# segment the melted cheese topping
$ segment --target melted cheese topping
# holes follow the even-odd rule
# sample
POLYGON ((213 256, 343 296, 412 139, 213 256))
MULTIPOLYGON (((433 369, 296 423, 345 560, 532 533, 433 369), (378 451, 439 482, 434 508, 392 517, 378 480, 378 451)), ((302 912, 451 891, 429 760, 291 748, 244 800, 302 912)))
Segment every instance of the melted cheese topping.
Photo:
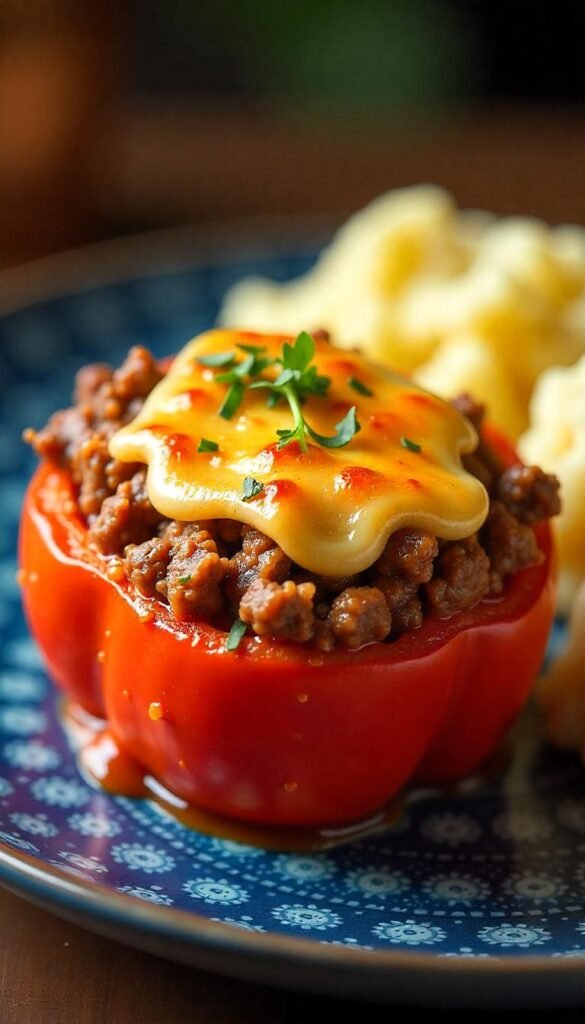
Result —
MULTIPOLYGON (((111 438, 110 453, 120 460, 148 463, 147 484, 151 502, 164 517, 181 520, 235 519, 256 527, 276 541, 293 561, 313 572, 330 576, 350 575, 368 568, 381 553, 390 534, 403 527, 419 528, 451 541, 472 535, 483 523, 488 511, 488 495, 479 481, 463 469, 459 456, 474 450, 478 438, 472 425, 448 404, 397 375, 373 366, 355 353, 340 352, 325 341, 316 340, 315 366, 331 380, 327 397, 310 396, 302 408, 305 418, 320 435, 330 435, 351 406, 355 405, 362 430, 344 447, 330 450, 310 441, 305 455, 296 442, 277 450, 277 429, 292 427, 292 414, 283 400, 274 408, 267 407, 265 390, 246 390, 243 402, 230 421, 217 414, 227 387, 215 381, 216 370, 200 365, 198 357, 230 351, 240 356, 237 343, 265 345, 269 356, 279 356, 285 337, 216 330, 192 340, 173 362, 167 375, 150 394, 137 418, 111 438), (250 501, 243 500, 243 478, 252 476, 264 489, 250 501), (371 397, 356 392, 348 382, 355 377, 373 392, 371 397), (216 442, 218 451, 197 453, 202 438, 216 442), (421 446, 420 452, 404 448, 403 437, 421 446)), ((265 376, 276 376, 278 369, 265 371, 265 376)))

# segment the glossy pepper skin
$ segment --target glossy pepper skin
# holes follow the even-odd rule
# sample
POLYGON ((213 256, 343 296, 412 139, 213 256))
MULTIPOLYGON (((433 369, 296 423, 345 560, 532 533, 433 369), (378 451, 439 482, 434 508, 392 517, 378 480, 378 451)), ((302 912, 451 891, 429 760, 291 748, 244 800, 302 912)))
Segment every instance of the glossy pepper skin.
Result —
MULTIPOLYGON (((21 576, 26 613, 52 676, 74 701, 93 714, 105 718, 117 745, 172 791, 205 811, 277 827, 356 821, 381 807, 409 781, 441 782, 464 777, 486 760, 524 703, 543 656, 554 610, 554 574, 549 526, 537 528, 543 563, 516 574, 499 600, 486 600, 474 609, 445 621, 427 617, 422 626, 390 644, 372 644, 357 652, 322 653, 310 648, 245 637, 236 653, 225 650, 226 635, 205 624, 178 622, 164 604, 140 598, 126 580, 117 582, 107 576, 108 561, 89 548, 85 526, 77 512, 71 480, 67 472, 43 464, 31 482, 24 507, 21 532, 21 576)), ((500 452, 513 457, 500 442, 500 452)))

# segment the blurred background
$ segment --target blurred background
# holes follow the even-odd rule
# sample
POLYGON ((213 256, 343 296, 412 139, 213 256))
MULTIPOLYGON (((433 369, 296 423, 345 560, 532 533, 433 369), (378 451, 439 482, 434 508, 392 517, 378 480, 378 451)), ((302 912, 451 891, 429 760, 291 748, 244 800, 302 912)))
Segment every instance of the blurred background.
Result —
POLYGON ((345 213, 388 187, 430 180, 451 188, 462 205, 480 205, 502 213, 534 213, 553 221, 585 222, 585 72, 584 67, 585 3, 563 0, 179 0, 0 0, 0 267, 84 243, 152 228, 230 219, 258 214, 306 212, 345 213))

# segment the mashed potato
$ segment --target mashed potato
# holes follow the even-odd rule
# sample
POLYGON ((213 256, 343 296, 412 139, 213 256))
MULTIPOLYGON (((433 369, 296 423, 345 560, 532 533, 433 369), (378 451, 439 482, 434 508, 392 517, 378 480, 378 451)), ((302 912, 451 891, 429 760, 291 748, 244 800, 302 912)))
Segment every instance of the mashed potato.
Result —
POLYGON ((551 228, 534 219, 497 219, 489 214, 458 210, 449 194, 435 187, 421 186, 385 194, 351 217, 322 254, 315 268, 304 278, 285 286, 259 280, 244 281, 229 292, 220 318, 225 324, 255 329, 294 331, 319 327, 330 329, 338 345, 358 348, 378 362, 413 374, 422 385, 447 397, 466 389, 489 404, 491 417, 516 438, 528 424, 528 402, 537 376, 552 364, 570 365, 585 351, 585 231, 575 227, 551 228))
MULTIPOLYGON (((562 570, 560 584, 560 607, 567 612, 577 588, 585 576, 585 355, 573 367, 548 369, 539 379, 530 405, 531 427, 520 439, 519 450, 525 462, 538 463, 544 469, 555 473, 560 480, 563 509, 561 516, 554 523, 562 570)), ((582 623, 585 629, 585 610, 582 623)))
POLYGON ((585 760, 585 233, 578 227, 551 227, 530 218, 497 219, 487 213, 459 212, 449 194, 428 185, 385 194, 349 219, 306 277, 285 286, 259 280, 244 281, 228 294, 222 313, 223 323, 240 327, 291 332, 320 327, 330 330, 337 345, 361 349, 375 361, 413 374, 421 385, 448 398, 464 390, 487 403, 492 420, 518 439, 522 458, 560 476, 563 510, 555 525, 561 564, 560 605, 568 612, 579 587, 568 646, 542 684, 541 699, 551 740, 561 746, 580 750, 585 760))
POLYGON ((566 648, 553 664, 550 671, 539 684, 538 694, 539 702, 544 712, 547 733, 553 743, 563 749, 573 749, 579 752, 585 763, 585 582, 580 588, 573 607, 569 631, 569 640, 566 648))

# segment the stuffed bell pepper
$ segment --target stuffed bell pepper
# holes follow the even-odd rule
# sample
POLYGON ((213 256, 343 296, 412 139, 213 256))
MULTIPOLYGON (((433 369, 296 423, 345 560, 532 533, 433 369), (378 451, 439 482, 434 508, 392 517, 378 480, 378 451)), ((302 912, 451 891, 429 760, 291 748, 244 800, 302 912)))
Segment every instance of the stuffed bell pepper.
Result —
MULTIPOLYGON (((28 490, 21 528, 21 576, 26 613, 52 676, 72 701, 91 715, 101 751, 114 751, 188 804, 228 818, 274 826, 304 826, 354 822, 377 811, 410 782, 443 783, 465 777, 489 757, 525 701, 544 654, 554 608, 554 569, 548 520, 560 509, 556 478, 521 464, 508 444, 483 422, 483 410, 466 395, 448 403, 351 352, 336 350, 323 332, 287 337, 215 330, 192 340, 173 361, 161 365, 142 347, 133 348, 119 370, 96 364, 79 371, 73 407, 55 414, 44 429, 26 435, 42 460, 28 490)), ((113 772, 105 784, 123 789, 113 772)))

